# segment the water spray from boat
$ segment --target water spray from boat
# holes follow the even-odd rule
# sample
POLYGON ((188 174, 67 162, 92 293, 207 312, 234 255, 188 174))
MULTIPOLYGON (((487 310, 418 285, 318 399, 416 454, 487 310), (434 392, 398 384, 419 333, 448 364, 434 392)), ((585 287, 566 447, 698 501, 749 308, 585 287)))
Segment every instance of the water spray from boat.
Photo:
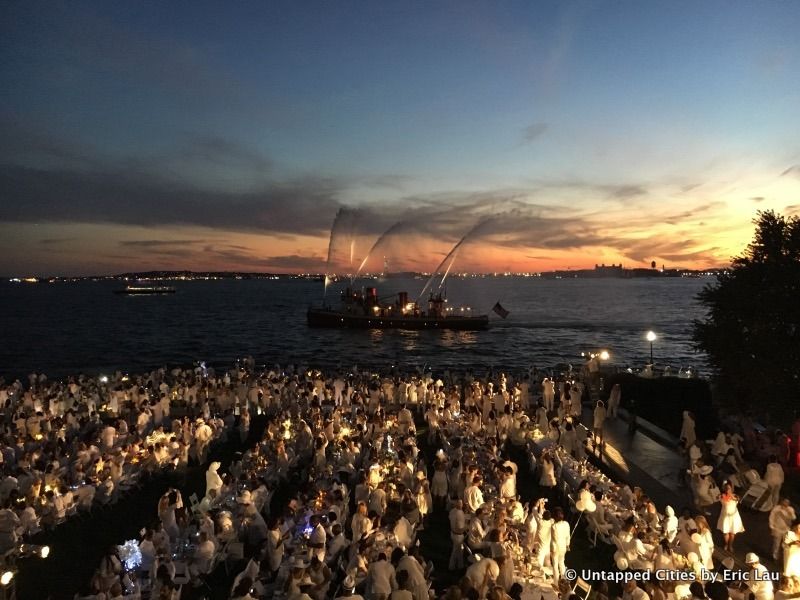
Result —
POLYGON ((410 224, 406 221, 399 221, 390 227, 379 236, 362 261, 357 271, 351 278, 351 284, 358 277, 372 254, 387 238, 410 224))
POLYGON ((353 261, 353 257, 355 249, 355 235, 356 223, 359 212, 358 209, 354 209, 346 207, 340 207, 337 212, 332 225, 329 242, 325 273, 324 298, 327 294, 327 290, 330 284, 333 280, 332 265, 334 259, 336 244, 339 239, 342 235, 346 235, 350 238, 349 249, 349 257, 351 268, 353 261))
POLYGON ((441 270, 448 261, 450 262, 436 290, 440 291, 454 263, 459 250, 466 241, 467 241, 479 231, 487 226, 487 225, 495 219, 491 217, 482 220, 470 229, 455 245, 436 268, 431 275, 417 298, 417 303, 421 300, 441 270))

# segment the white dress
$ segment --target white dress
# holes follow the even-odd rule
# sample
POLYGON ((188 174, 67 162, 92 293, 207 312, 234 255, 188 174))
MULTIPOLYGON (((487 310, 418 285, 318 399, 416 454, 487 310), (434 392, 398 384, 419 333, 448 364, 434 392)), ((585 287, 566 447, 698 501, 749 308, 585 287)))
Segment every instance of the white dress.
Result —
POLYGON ((725 499, 724 497, 720 499, 722 507, 719 519, 716 527, 724 534, 737 534, 744 531, 744 526, 737 507, 737 500, 733 498, 725 499))

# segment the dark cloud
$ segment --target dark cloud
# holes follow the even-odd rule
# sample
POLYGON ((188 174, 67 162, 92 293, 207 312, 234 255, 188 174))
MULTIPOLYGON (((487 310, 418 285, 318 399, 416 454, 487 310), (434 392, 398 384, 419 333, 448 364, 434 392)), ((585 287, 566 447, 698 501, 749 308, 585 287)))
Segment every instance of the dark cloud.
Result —
POLYGON ((172 225, 193 225, 232 230, 320 235, 328 231, 339 204, 340 184, 331 180, 311 178, 271 184, 252 192, 215 192, 197 189, 150 174, 106 171, 85 172, 61 170, 43 170, 11 165, 0 165, 0 186, 5 200, 0 205, 0 222, 63 222, 108 223, 145 226, 172 225))
POLYGON ((580 179, 568 179, 542 180, 533 180, 532 183, 535 188, 544 192, 555 190, 573 190, 588 193, 595 195, 601 194, 609 198, 624 201, 629 201, 637 197, 647 195, 649 190, 645 184, 627 183, 612 184, 591 182, 580 179))
POLYGON ((647 189, 640 185, 623 185, 619 186, 612 186, 609 190, 609 195, 614 198, 622 200, 633 198, 647 194, 647 189))
POLYGON ((404 189, 409 182, 414 179, 410 176, 398 174, 385 174, 368 177, 363 180, 363 184, 369 187, 382 188, 399 191, 404 189))
POLYGON ((76 238, 45 238, 40 240, 39 239, 39 244, 45 246, 49 246, 58 245, 71 242, 76 240, 76 238))
POLYGON ((10 113, 1 113, 0 118, 0 164, 9 164, 62 165, 71 169, 87 169, 100 167, 100 161, 94 157, 99 154, 96 149, 73 142, 68 142, 34 125, 23 125, 20 117, 10 113))
POLYGON ((547 123, 539 122, 528 125, 522 129, 522 144, 530 144, 545 134, 549 127, 547 123))
POLYGON ((719 247, 697 248, 698 242, 692 239, 666 239, 661 236, 634 240, 619 239, 614 247, 626 257, 637 262, 648 262, 652 260, 683 261, 713 261, 715 257, 713 253, 719 250, 719 247))
POLYGON ((317 256, 304 256, 296 254, 291 255, 275 256, 264 258, 263 263, 268 266, 278 268, 285 268, 302 269, 311 272, 320 272, 323 268, 325 264, 325 259, 317 256))
POLYGON ((202 243, 202 240, 124 240, 119 242, 119 246, 133 247, 149 249, 156 249, 175 246, 183 246, 202 243))
POLYGON ((725 202, 719 201, 713 201, 692 208, 677 214, 670 215, 663 218, 664 222, 673 225, 679 225, 688 220, 717 209, 721 208, 725 206, 725 202))
POLYGON ((659 258, 674 262, 685 261, 710 261, 714 260, 716 251, 717 253, 721 249, 717 246, 690 252, 675 253, 673 254, 667 253, 659 255, 659 258))
POLYGON ((784 176, 795 175, 800 176, 800 164, 796 164, 789 167, 782 172, 780 176, 784 176))
POLYGON ((193 137, 187 141, 182 151, 182 157, 195 162, 202 162, 216 164, 224 166, 239 166, 257 172, 265 172, 272 168, 272 161, 259 151, 232 139, 213 135, 193 137))

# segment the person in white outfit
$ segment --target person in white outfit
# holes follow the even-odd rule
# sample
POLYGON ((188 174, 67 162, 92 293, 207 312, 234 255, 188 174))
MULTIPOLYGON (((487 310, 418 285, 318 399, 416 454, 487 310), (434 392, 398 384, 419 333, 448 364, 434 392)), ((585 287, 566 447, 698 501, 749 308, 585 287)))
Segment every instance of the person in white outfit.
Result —
POLYGON ((783 562, 783 575, 786 577, 800 577, 800 523, 794 523, 790 530, 785 534, 783 542, 784 559, 783 562))
POLYGON ((608 412, 607 416, 610 418, 616 417, 618 409, 620 404, 621 398, 621 386, 617 382, 612 388, 608 400, 608 412))
POLYGON ((784 498, 773 507, 769 515, 769 527, 773 539, 772 556, 775 561, 779 560, 779 553, 785 536, 789 531, 796 518, 795 510, 790 504, 789 500, 784 498))
POLYGON ((725 550, 733 554, 733 542, 736 534, 744 532, 744 528, 742 520, 738 511, 738 498, 734 493, 731 485, 727 483, 720 498, 721 510, 717 525, 717 527, 723 534, 725 542, 725 550))
POLYGON ((552 527, 551 546, 551 559, 553 571, 553 577, 555 582, 559 582, 566 572, 565 556, 570 547, 571 535, 571 529, 569 524, 564 518, 564 511, 559 507, 554 510, 554 522, 552 527))
POLYGON ((549 412, 553 411, 554 406, 555 392, 555 383, 551 378, 545 377, 542 382, 543 400, 545 409, 549 412))
POLYGON ((490 558, 484 558, 479 561, 474 563, 467 568, 465 576, 473 588, 477 590, 479 598, 485 598, 487 591, 500 575, 500 567, 496 561, 490 558))
POLYGON ((695 422, 693 415, 688 411, 683 411, 683 418, 682 427, 679 438, 686 440, 686 447, 690 447, 696 441, 695 422))
POLYGON ((221 463, 214 461, 209 467, 206 474, 206 495, 208 496, 212 489, 219 493, 223 485, 223 481, 218 473, 218 469, 221 467, 221 463))
POLYGON ((678 532, 678 520, 672 507, 668 505, 665 509, 665 516, 663 522, 663 534, 670 544, 674 542, 678 532))
POLYGON ((773 584, 768 571, 764 565, 760 564, 760 560, 758 556, 752 552, 746 554, 745 561, 749 569, 748 577, 747 581, 750 592, 754 595, 755 600, 774 600, 774 591, 773 584))
POLYGON ((604 442, 604 422, 607 416, 607 412, 604 403, 598 399, 593 414, 593 442, 598 449, 602 449, 604 442))
POLYGON ((769 458, 764 477, 764 481, 768 486, 770 494, 770 500, 773 505, 777 504, 779 500, 781 488, 784 482, 785 476, 784 470, 782 466, 778 461, 777 456, 773 455, 769 458))
POLYGON ((543 567, 550 557, 553 521, 549 511, 544 509, 547 499, 540 499, 537 504, 537 508, 534 514, 537 521, 537 525, 534 545, 536 549, 536 561, 539 567, 543 567))
POLYGON ((459 499, 454 502, 453 507, 449 513, 449 518, 452 548, 449 563, 449 570, 455 570, 460 569, 464 567, 464 541, 466 530, 466 517, 463 508, 463 502, 459 499))
POLYGON ((369 597, 374 600, 387 600, 389 596, 397 587, 395 569, 393 565, 387 559, 385 553, 380 553, 377 560, 369 565, 367 577, 370 592, 369 597))

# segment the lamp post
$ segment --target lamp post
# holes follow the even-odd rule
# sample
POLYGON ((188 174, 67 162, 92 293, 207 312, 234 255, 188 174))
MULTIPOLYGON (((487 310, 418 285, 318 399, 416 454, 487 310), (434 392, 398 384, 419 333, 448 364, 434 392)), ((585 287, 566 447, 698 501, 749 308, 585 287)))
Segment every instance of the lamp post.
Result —
POLYGON ((650 365, 652 366, 654 361, 653 360, 653 343, 657 338, 657 334, 651 330, 647 332, 646 337, 647 341, 649 341, 650 345, 650 365))

